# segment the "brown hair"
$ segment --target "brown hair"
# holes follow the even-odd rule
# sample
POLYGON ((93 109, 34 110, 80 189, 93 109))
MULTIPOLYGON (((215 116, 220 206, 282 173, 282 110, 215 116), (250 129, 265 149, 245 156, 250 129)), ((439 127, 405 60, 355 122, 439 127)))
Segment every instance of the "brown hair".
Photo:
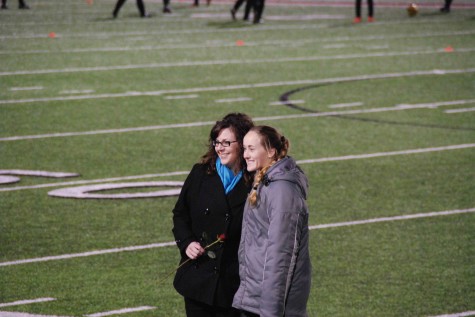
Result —
POLYGON ((275 153, 271 164, 262 168, 261 170, 257 172, 254 178, 253 187, 251 192, 249 196, 249 201, 251 205, 255 205, 257 202, 257 189, 259 185, 262 181, 266 173, 269 169, 272 166, 278 161, 286 156, 288 152, 290 145, 289 140, 279 133, 275 128, 268 126, 255 126, 249 130, 258 134, 260 138, 261 144, 268 151, 275 148, 275 153))
POLYGON ((221 131, 227 128, 229 128, 235 135, 239 145, 239 165, 241 170, 243 170, 243 174, 244 180, 249 184, 251 180, 251 173, 248 172, 246 168, 246 163, 243 157, 243 138, 254 125, 253 121, 248 115, 241 113, 229 113, 219 121, 217 121, 210 131, 208 143, 208 149, 201 159, 201 163, 207 165, 209 174, 216 172, 216 166, 215 164, 218 157, 213 143, 216 139, 221 131))

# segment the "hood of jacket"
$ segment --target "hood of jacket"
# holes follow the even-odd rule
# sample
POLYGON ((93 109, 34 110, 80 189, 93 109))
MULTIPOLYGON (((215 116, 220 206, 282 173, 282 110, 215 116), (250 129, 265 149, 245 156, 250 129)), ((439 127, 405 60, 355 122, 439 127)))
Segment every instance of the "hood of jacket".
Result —
POLYGON ((286 181, 291 182, 296 184, 300 190, 302 197, 307 200, 308 182, 307 178, 301 169, 293 158, 289 156, 287 156, 277 162, 268 170, 266 174, 262 180, 262 184, 265 186, 269 185, 269 183, 276 181, 286 181))

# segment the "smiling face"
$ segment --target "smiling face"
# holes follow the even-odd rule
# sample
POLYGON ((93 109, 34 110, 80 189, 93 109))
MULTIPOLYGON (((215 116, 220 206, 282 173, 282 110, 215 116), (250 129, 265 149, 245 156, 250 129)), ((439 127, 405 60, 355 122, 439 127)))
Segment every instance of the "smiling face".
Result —
POLYGON ((247 169, 249 172, 258 171, 263 168, 269 165, 274 161, 274 156, 277 150, 273 149, 266 149, 262 143, 260 135, 254 131, 249 131, 246 135, 243 142, 244 146, 244 158, 247 164, 247 169))
POLYGON ((215 150, 220 159, 222 164, 226 166, 232 170, 236 173, 240 171, 240 154, 240 146, 239 142, 237 142, 235 134, 230 128, 226 128, 220 131, 215 141, 217 142, 215 150), (227 141, 232 142, 229 146, 225 147, 221 143, 227 141))

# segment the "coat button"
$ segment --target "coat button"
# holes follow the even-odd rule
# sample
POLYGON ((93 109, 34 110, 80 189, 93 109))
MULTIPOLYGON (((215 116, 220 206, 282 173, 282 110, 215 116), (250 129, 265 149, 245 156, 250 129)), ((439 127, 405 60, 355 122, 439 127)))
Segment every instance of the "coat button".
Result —
POLYGON ((210 212, 208 208, 206 208, 204 212, 205 215, 209 215, 210 213, 210 212))
POLYGON ((228 222, 231 220, 231 215, 228 213, 226 213, 225 216, 225 221, 228 222))
POLYGON ((219 274, 219 270, 215 265, 214 269, 214 273, 216 274, 219 274))

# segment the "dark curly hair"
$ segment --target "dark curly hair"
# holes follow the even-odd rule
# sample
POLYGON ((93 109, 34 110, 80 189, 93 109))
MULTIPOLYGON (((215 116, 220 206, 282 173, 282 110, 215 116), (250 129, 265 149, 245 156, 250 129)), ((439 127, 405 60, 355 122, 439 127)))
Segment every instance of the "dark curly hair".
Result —
POLYGON ((248 115, 241 113, 229 113, 219 121, 217 121, 210 131, 208 143, 208 151, 202 156, 201 161, 202 164, 207 165, 209 174, 216 172, 216 168, 215 164, 218 157, 215 148, 212 143, 215 141, 221 131, 228 128, 234 133, 238 142, 240 151, 239 156, 239 165, 243 171, 245 182, 250 183, 252 178, 250 173, 246 170, 246 163, 243 157, 243 139, 246 134, 254 125, 253 121, 248 115))

